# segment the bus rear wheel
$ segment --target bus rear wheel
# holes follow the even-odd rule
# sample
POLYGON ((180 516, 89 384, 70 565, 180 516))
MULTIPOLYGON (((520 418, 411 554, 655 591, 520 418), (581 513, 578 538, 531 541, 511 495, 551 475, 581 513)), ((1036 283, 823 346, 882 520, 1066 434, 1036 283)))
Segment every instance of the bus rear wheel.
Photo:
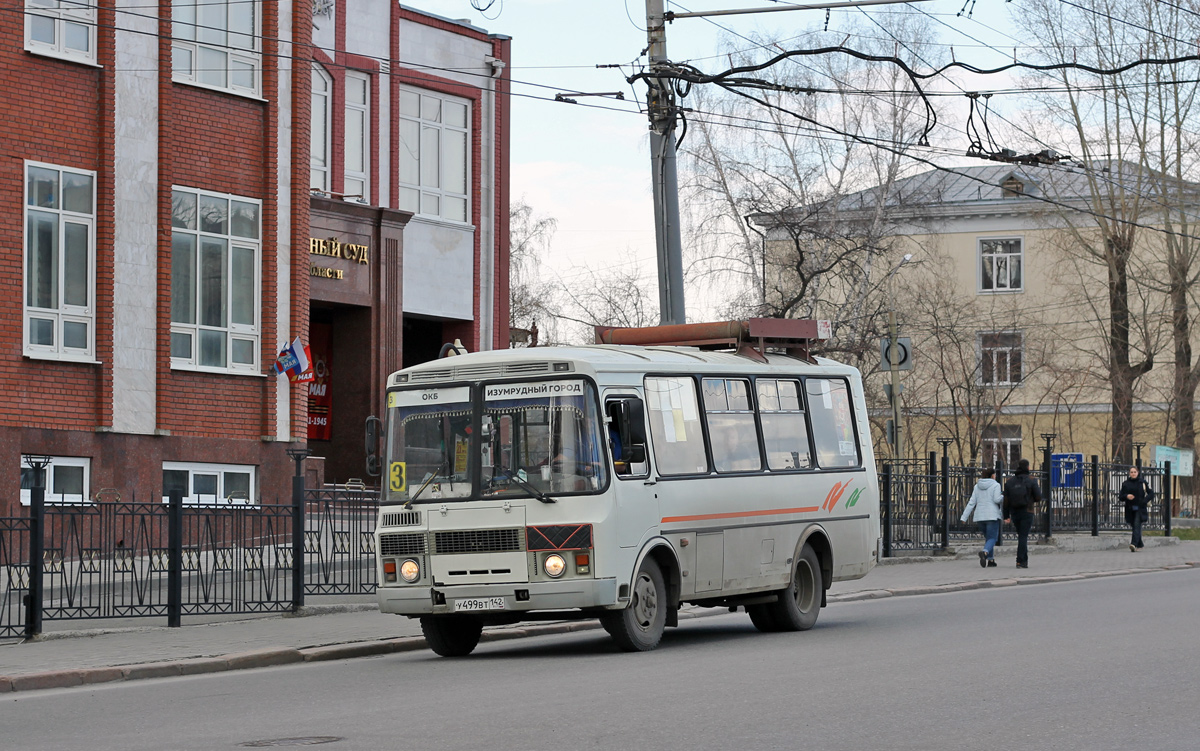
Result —
POLYGON ((642 563, 632 589, 630 605, 623 610, 606 612, 600 619, 601 624, 621 649, 630 652, 650 651, 657 647, 664 632, 668 603, 663 575, 656 561, 648 557, 642 563))
POLYGON ((428 645, 436 654, 445 657, 454 657, 465 656, 471 653, 480 641, 482 629, 482 620, 476 617, 459 615, 448 615, 446 616, 426 616, 420 618, 421 629, 428 645))
POLYGON ((790 586, 781 592, 777 601, 766 606, 766 610, 777 631, 799 631, 811 629, 815 624, 819 615, 823 582, 819 559, 814 550, 806 543, 802 548, 797 559, 790 586))

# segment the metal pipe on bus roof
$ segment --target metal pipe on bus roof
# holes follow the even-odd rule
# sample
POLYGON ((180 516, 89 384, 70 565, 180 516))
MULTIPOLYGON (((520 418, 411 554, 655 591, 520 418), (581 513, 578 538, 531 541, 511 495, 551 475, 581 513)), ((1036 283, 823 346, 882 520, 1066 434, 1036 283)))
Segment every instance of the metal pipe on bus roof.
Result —
POLYGON ((728 321, 631 328, 620 328, 599 326, 595 327, 596 343, 627 345, 683 344, 689 342, 710 342, 716 340, 741 341, 748 336, 748 324, 740 321, 728 321))

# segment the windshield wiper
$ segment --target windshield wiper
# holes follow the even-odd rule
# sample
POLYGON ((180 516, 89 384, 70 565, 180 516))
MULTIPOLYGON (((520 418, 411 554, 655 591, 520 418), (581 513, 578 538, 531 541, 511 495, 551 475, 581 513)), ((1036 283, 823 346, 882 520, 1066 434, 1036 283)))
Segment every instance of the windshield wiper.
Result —
MULTIPOLYGON (((556 500, 547 495, 528 482, 525 478, 524 470, 519 470, 515 473, 507 475, 507 479, 528 492, 541 502, 548 504, 556 503, 556 500)), ((490 489, 494 493, 496 489, 490 489)))
POLYGON ((518 484, 518 485, 532 494, 536 498, 543 503, 556 503, 556 500, 547 495, 528 482, 523 476, 523 470, 520 470, 509 478, 518 484))
POLYGON ((448 457, 444 456, 441 463, 438 466, 434 473, 430 474, 419 489, 409 498, 403 506, 405 510, 411 509, 413 503, 430 484, 442 473, 443 469, 447 469, 448 457))

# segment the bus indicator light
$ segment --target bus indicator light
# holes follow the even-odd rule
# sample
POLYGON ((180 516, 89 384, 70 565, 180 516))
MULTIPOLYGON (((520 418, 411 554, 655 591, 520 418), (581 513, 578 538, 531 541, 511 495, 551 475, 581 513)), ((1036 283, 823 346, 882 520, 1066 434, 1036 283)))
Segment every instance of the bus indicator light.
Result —
POLYGON ((386 582, 396 582, 396 564, 394 560, 389 559, 384 561, 383 568, 386 582))
POLYGON ((576 571, 577 574, 590 574, 590 556, 585 553, 581 553, 575 555, 576 571))

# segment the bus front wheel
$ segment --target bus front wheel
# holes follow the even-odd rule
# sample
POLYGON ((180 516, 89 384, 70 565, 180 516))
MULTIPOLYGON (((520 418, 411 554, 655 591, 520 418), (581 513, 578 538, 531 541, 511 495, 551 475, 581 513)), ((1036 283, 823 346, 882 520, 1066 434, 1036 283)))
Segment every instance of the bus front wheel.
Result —
POLYGON ((428 616, 420 618, 421 629, 428 645, 436 654, 445 657, 454 657, 465 656, 471 653, 480 641, 482 629, 482 620, 476 617, 456 615, 428 616))
POLYGON ((813 548, 806 543, 801 550, 797 559, 790 586, 779 593, 778 601, 766 606, 771 621, 777 631, 799 631, 811 629, 815 624, 819 615, 823 582, 819 559, 813 548))
POLYGON ((664 632, 668 604, 666 595, 667 591, 661 569, 654 559, 647 557, 640 567, 632 589, 630 605, 623 610, 608 612, 601 616, 601 624, 622 650, 632 652, 653 650, 657 647, 664 632))

